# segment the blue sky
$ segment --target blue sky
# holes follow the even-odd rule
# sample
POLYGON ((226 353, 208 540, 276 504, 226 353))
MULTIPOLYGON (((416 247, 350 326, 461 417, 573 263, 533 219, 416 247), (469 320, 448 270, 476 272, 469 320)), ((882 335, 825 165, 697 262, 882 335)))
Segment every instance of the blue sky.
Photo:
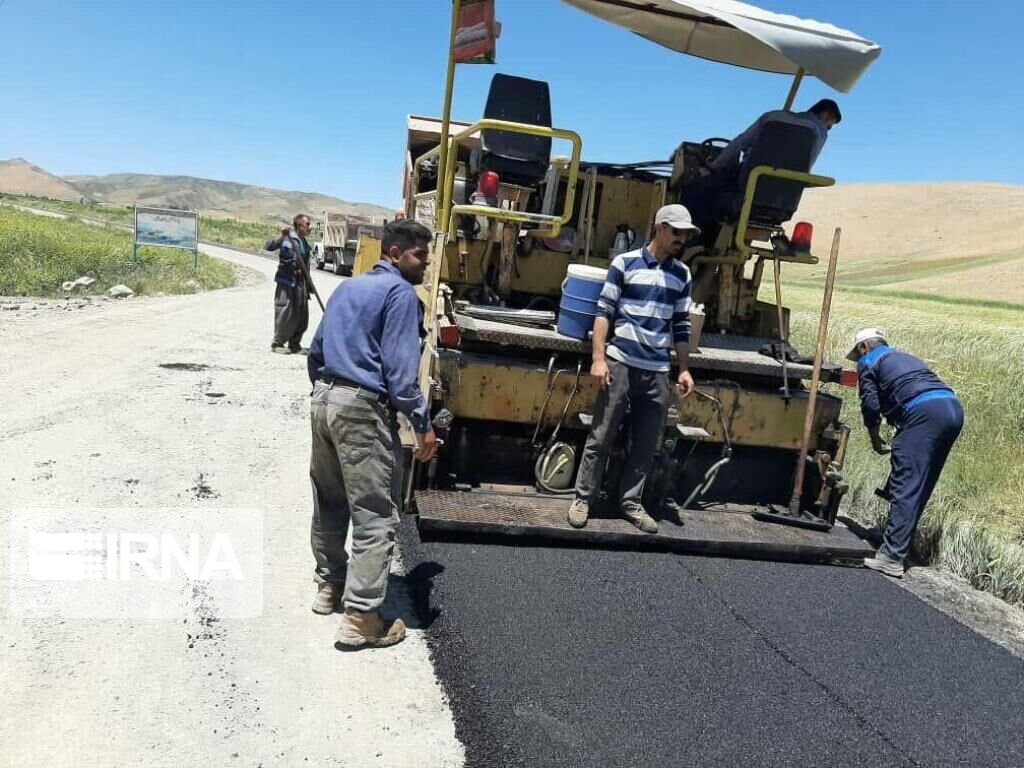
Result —
MULTIPOLYGON (((57 174, 132 172, 190 175, 332 194, 347 199, 398 205, 406 114, 440 114, 449 12, 448 0, 313 0, 299 4, 277 0, 78 0, 0 0, 0 26, 4 31, 0 68, 5 115, 0 125, 0 159, 19 155, 57 174)), ((984 0, 968 4, 955 0, 758 0, 761 7, 838 24, 883 45, 883 54, 850 94, 836 94, 815 80, 805 81, 797 107, 829 94, 841 102, 845 120, 833 133, 816 169, 845 181, 979 180, 1023 184, 1024 84, 1017 47, 1024 20, 1024 2, 984 0)), ((668 51, 553 0, 496 0, 502 27, 497 66, 461 66, 457 73, 454 117, 472 120, 480 116, 491 74, 501 71, 550 81, 554 124, 580 132, 589 160, 635 161, 666 158, 681 140, 734 135, 762 111, 780 107, 788 87, 787 78, 710 63, 668 51)))

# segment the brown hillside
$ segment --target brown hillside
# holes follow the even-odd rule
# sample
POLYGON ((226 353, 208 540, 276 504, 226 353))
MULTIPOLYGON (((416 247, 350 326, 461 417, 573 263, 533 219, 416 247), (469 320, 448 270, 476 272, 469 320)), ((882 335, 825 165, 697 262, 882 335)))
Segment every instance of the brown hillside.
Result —
POLYGON ((36 196, 66 201, 78 202, 84 198, 88 202, 88 197, 69 182, 51 174, 21 158, 15 158, 0 162, 0 193, 36 196))
POLYGON ((344 214, 391 218, 395 213, 390 209, 367 203, 352 202, 316 193, 282 190, 230 182, 183 176, 168 176, 137 174, 114 174, 105 176, 71 176, 69 180, 99 201, 110 203, 174 207, 195 210, 209 216, 229 217, 257 220, 268 218, 289 220, 300 211, 318 216, 325 210, 344 214))

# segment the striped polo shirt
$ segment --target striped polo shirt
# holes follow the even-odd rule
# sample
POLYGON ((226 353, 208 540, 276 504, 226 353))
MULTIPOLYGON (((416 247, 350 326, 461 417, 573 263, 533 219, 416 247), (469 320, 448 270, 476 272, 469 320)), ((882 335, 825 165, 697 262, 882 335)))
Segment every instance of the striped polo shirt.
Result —
POLYGON ((673 257, 660 264, 647 248, 618 255, 611 264, 597 306, 598 315, 608 318, 614 332, 607 351, 608 356, 627 365, 646 370, 664 372, 670 371, 670 352, 673 344, 688 343, 690 334, 691 282, 689 268, 673 257))

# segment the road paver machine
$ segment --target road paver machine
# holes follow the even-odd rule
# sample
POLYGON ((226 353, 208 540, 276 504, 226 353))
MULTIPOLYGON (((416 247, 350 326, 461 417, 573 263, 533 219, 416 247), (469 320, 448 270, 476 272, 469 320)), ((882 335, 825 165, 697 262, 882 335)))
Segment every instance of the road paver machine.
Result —
MULTIPOLYGON (((789 313, 782 303, 780 267, 787 262, 816 263, 805 224, 786 231, 805 188, 833 185, 834 179, 810 173, 809 139, 797 131, 767 131, 746 154, 735 199, 715 224, 713 236, 688 244, 682 260, 690 267, 697 305, 689 362, 698 390, 671 406, 661 451, 645 490, 645 505, 657 516, 675 506, 686 524, 663 523, 657 535, 642 534, 599 505, 586 529, 572 530, 564 520, 598 388, 589 374, 591 341, 558 331, 563 287, 572 272, 601 275, 615 254, 640 247, 650 233, 654 212, 665 203, 687 200, 724 144, 721 140, 683 141, 664 162, 587 163, 579 133, 552 125, 552 95, 547 82, 503 74, 494 75, 481 119, 471 124, 449 120, 455 66, 450 58, 443 118, 409 117, 404 184, 405 214, 436 232, 429 284, 423 287, 426 336, 420 381, 431 400, 435 429, 443 442, 437 460, 410 473, 409 501, 424 535, 503 535, 761 557, 825 559, 862 556, 868 549, 835 519, 845 486, 842 475, 849 429, 841 420, 841 399, 817 390, 817 382, 839 382, 839 366, 797 356, 787 344, 789 313), (774 273, 774 300, 759 297, 766 268, 774 273)), ((569 4, 668 48, 714 61, 794 77, 783 108, 790 109, 802 79, 810 75, 845 93, 880 54, 880 47, 845 30, 724 0, 563 0, 569 4)), ((629 438, 623 437, 607 468, 606 487, 612 486, 629 438)), ((453 6, 452 48, 460 1, 453 6)))

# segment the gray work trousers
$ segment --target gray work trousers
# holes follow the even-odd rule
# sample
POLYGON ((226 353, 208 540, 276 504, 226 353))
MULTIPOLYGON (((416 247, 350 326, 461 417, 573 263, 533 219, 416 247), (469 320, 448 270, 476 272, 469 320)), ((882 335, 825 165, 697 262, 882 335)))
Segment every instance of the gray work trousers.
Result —
POLYGON ((576 496, 594 503, 601 489, 606 463, 628 406, 630 415, 630 447, 620 479, 618 500, 621 504, 640 504, 644 486, 662 438, 667 411, 670 403, 671 387, 668 373, 643 370, 609 359, 608 364, 611 376, 611 384, 599 392, 595 405, 591 430, 585 445, 576 482, 576 496))
POLYGON ((290 287, 276 282, 275 299, 275 315, 273 343, 278 346, 287 345, 293 348, 301 346, 302 337, 308 328, 309 320, 309 311, 308 306, 309 292, 301 278, 294 287, 290 287))
POLYGON ((311 543, 316 566, 315 579, 319 582, 345 583, 344 607, 366 612, 378 609, 385 597, 399 519, 403 469, 402 452, 397 419, 393 410, 377 401, 374 393, 317 381, 315 385, 311 404, 312 448, 310 468, 314 508, 311 530, 311 543), (346 555, 345 543, 350 523, 352 528, 351 558, 346 555))

